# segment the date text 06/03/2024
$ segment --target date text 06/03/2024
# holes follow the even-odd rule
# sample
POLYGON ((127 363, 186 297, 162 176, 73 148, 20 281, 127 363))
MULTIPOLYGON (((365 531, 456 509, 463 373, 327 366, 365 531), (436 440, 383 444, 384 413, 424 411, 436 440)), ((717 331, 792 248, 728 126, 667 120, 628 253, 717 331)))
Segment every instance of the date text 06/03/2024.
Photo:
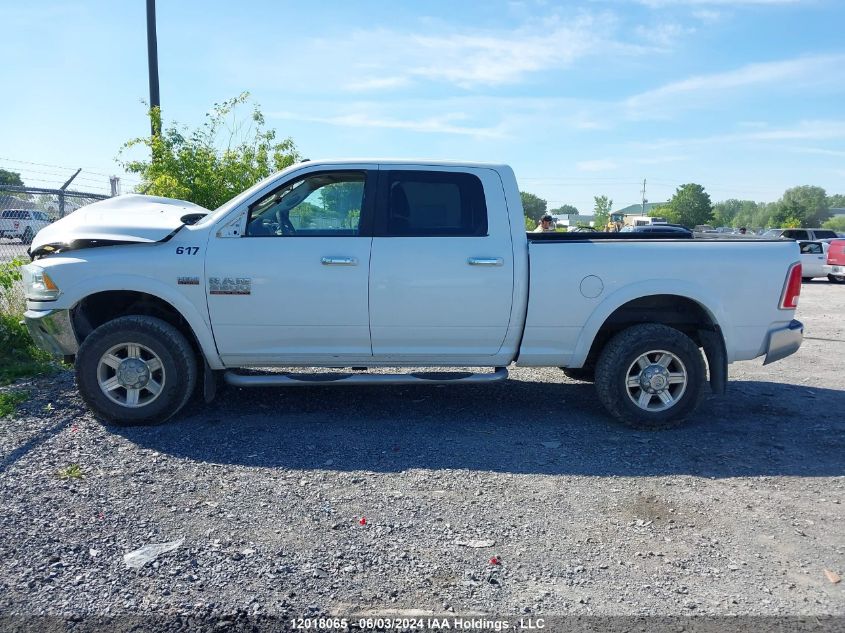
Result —
POLYGON ((326 631, 331 630, 349 630, 350 624, 361 630, 445 630, 468 631, 541 630, 546 628, 544 618, 519 618, 514 621, 502 619, 454 617, 402 617, 398 618, 386 617, 344 618, 295 618, 290 621, 292 628, 298 630, 326 631))

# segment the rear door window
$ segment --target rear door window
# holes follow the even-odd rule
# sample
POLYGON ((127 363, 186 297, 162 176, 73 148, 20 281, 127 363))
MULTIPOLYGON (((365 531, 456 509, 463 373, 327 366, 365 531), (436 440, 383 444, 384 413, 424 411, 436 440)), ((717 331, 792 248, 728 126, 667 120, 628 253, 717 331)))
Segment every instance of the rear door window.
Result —
POLYGON ((380 206, 375 236, 445 236, 486 236, 488 229, 487 208, 482 184, 478 177, 468 173, 404 170, 382 171, 380 206))
POLYGON ((783 237, 796 240, 809 240, 809 235, 806 230, 788 230, 783 232, 783 237))

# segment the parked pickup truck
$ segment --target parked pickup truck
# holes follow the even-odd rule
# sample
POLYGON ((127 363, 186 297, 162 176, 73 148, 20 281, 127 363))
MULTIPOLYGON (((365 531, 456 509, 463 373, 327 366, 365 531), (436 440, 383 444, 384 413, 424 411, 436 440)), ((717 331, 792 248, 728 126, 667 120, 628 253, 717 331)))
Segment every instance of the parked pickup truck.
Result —
POLYGON ((37 210, 23 209, 5 209, 0 214, 0 238, 17 238, 21 240, 23 244, 30 244, 38 231, 48 225, 50 221, 46 213, 37 210))
POLYGON ((595 382, 598 399, 615 418, 639 427, 664 427, 693 411, 707 379, 716 394, 725 391, 728 363, 764 356, 768 364, 798 350, 804 326, 793 318, 802 282, 798 244, 789 241, 707 242, 634 233, 526 233, 519 191, 513 171, 508 166, 470 163, 386 161, 302 162, 262 181, 211 213, 184 201, 132 195, 91 204, 40 231, 29 252, 35 261, 24 267, 29 330, 42 347, 74 360, 79 391, 91 409, 104 419, 121 424, 160 422, 175 414, 196 391, 213 398, 217 376, 236 386, 480 383, 506 379, 508 364, 561 367, 571 377, 595 382), (366 373, 372 367, 471 367, 478 371, 366 373), (275 367, 354 368, 342 373, 245 372, 241 369, 275 367))

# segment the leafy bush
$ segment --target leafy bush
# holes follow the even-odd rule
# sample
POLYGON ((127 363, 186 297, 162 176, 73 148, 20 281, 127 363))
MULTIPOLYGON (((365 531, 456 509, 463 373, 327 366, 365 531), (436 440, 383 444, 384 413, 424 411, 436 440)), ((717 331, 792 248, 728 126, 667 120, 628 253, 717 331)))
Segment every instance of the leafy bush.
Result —
POLYGON ((23 293, 19 282, 22 277, 20 268, 27 262, 19 257, 14 260, 0 264, 0 385, 7 384, 18 378, 48 372, 54 368, 51 356, 36 346, 27 329, 21 322, 25 305, 23 293))
POLYGON ((826 221, 823 225, 823 228, 832 230, 840 232, 845 232, 845 216, 836 216, 826 221))
POLYGON ((20 268, 26 263, 24 259, 20 258, 15 258, 9 262, 0 263, 0 313, 21 315, 23 313, 25 302, 20 283, 22 276, 20 268))
POLYGON ((150 137, 140 137, 129 140, 120 151, 121 157, 137 146, 146 148, 152 159, 126 160, 121 163, 127 172, 140 175, 143 181, 138 190, 147 194, 187 200, 212 210, 267 176, 293 164, 300 158, 292 139, 287 138, 277 142, 275 130, 265 130, 265 119, 258 106, 254 105, 248 121, 237 120, 236 114, 237 106, 249 103, 249 94, 245 92, 239 96, 214 106, 203 125, 192 131, 172 125, 163 131, 160 110, 154 107, 148 112, 154 128, 162 131, 150 137))
POLYGON ((52 371, 55 367, 50 355, 35 345, 26 327, 20 323, 21 316, 16 314, 0 313, 0 385, 8 384, 18 378, 31 376, 52 371))

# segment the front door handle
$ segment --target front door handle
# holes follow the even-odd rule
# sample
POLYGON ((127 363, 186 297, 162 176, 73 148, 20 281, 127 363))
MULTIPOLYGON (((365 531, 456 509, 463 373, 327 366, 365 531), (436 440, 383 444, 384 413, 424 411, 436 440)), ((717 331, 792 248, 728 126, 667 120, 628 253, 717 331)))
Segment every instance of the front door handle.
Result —
POLYGON ((353 266, 358 264, 357 259, 353 257, 322 257, 321 260, 322 265, 343 266, 353 266))
POLYGON ((471 257, 467 259, 470 266, 502 266, 504 262, 503 263, 503 258, 487 257, 471 257))

